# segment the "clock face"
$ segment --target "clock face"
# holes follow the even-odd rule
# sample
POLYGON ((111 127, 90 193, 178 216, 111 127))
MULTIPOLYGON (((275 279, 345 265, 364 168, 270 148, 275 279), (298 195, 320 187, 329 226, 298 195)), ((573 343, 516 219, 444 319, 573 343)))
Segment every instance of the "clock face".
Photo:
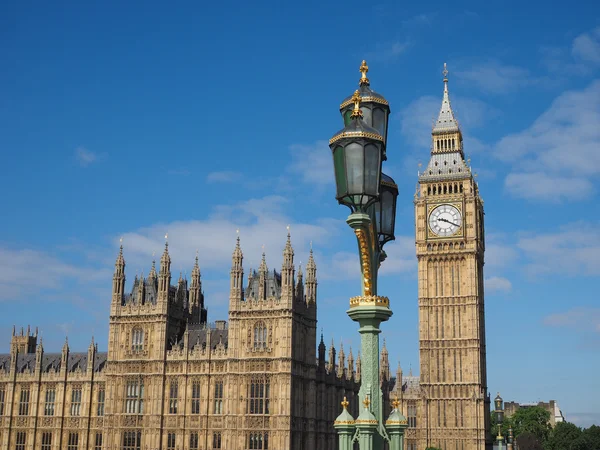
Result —
POLYGON ((447 204, 439 205, 431 211, 429 218, 429 226, 432 232, 438 236, 445 237, 454 235, 462 225, 462 217, 460 211, 455 206, 447 204))

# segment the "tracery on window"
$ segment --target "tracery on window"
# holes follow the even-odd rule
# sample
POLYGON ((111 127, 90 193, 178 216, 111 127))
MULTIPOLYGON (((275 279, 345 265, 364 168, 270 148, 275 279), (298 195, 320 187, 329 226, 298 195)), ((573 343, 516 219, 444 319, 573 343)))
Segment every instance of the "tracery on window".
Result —
POLYGON ((144 331, 140 328, 134 328, 132 332, 132 351, 134 352, 138 352, 143 350, 144 344, 144 331))
POLYGON ((267 347, 267 341, 268 331, 267 327, 265 323, 261 321, 257 323, 254 327, 254 349, 263 349, 267 347))

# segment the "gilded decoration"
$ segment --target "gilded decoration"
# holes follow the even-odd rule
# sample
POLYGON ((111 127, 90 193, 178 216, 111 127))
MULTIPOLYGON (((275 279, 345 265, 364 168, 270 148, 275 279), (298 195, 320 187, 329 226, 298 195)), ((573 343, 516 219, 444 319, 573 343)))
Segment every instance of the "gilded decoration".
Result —
POLYGON ((359 228, 355 229, 355 231, 359 244, 360 255, 363 280, 364 292, 365 296, 370 296, 372 288, 372 279, 370 257, 369 247, 368 245, 367 238, 363 229, 359 228))
POLYGON ((342 139, 349 138, 366 138, 376 140, 383 142, 383 137, 377 133, 373 133, 360 131, 346 131, 348 132, 343 132, 339 134, 330 139, 329 143, 330 145, 342 139))
POLYGON ((358 296, 350 298, 350 308, 361 306, 372 306, 389 307, 389 298, 382 296, 358 296))

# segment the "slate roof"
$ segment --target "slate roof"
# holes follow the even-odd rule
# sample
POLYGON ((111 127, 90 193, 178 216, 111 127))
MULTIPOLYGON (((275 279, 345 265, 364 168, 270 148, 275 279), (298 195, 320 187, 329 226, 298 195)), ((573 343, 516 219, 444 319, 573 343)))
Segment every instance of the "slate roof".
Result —
POLYGON ((420 180, 433 181, 438 180, 459 179, 470 178, 470 172, 459 150, 454 152, 444 153, 433 153, 425 171, 421 173, 420 180))
MULTIPOLYGON (((27 354, 19 354, 17 357, 17 373, 33 373, 36 368, 36 353, 29 353, 27 354)), ((73 372, 79 367, 84 373, 87 368, 87 352, 69 353, 67 364, 69 372, 73 372)), ((42 371, 46 373, 53 369, 59 372, 61 364, 61 353, 44 353, 42 357, 42 371)), ((107 360, 107 352, 97 352, 94 363, 94 371, 99 372, 103 370, 107 360)), ((0 354, 0 371, 8 372, 10 370, 11 360, 10 354, 0 354)))
POLYGON ((444 90, 443 99, 440 111, 436 122, 433 129, 433 133, 438 133, 455 132, 459 131, 459 127, 453 113, 449 97, 447 80, 445 80, 444 86, 444 90))
MULTIPOLYGON (((274 270, 266 273, 266 293, 267 297, 274 297, 278 299, 281 297, 281 275, 274 270)), ((252 277, 245 291, 245 298, 250 299, 258 297, 260 278, 259 274, 255 271, 251 273, 252 277)))

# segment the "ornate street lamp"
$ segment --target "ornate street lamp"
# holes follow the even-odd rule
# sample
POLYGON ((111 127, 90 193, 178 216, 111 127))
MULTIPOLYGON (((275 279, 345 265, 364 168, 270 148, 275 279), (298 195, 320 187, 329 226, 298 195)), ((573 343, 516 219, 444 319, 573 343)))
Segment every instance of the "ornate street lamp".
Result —
POLYGON ((503 400, 498 393, 494 401, 495 407, 495 411, 496 419, 498 430, 498 434, 496 439, 497 443, 494 447, 494 449, 502 450, 504 448, 503 444, 504 438, 503 438, 501 430, 504 419, 503 400))
POLYGON ((398 188, 392 177, 382 174, 382 162, 386 160, 387 126, 389 111, 388 101, 370 89, 366 73, 369 67, 362 61, 360 88, 339 107, 346 126, 330 139, 329 144, 333 156, 336 185, 336 198, 340 204, 348 206, 351 212, 347 222, 357 236, 362 277, 362 295, 350 299, 350 309, 346 312, 352 320, 358 322, 361 339, 362 371, 359 399, 365 407, 355 421, 347 411, 347 401, 342 402, 343 411, 334 424, 339 434, 340 450, 351 450, 353 441, 358 441, 361 450, 383 450, 384 441, 389 442, 390 450, 401 450, 403 443, 403 434, 408 422, 399 409, 399 402, 394 402, 394 409, 384 427, 383 418, 383 401, 379 375, 379 345, 380 323, 388 320, 391 314, 388 297, 377 296, 377 275, 380 264, 385 259, 384 244, 394 239, 396 203, 398 188))

